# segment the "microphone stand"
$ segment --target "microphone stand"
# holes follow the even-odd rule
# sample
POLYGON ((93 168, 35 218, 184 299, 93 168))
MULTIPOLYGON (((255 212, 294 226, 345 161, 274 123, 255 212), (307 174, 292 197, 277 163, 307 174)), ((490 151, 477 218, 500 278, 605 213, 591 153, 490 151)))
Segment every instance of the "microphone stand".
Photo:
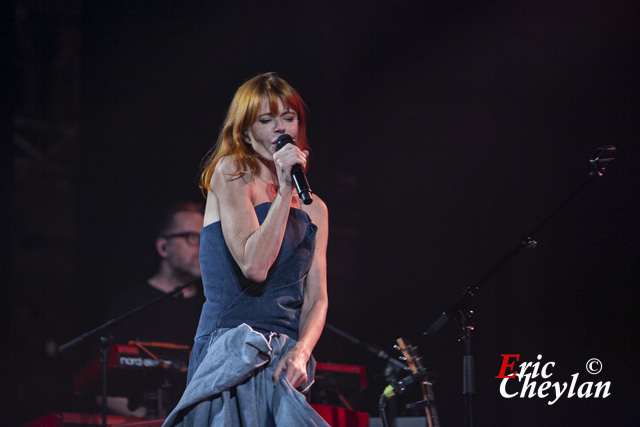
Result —
MULTIPOLYGON (((200 277, 177 287, 171 291, 155 298, 115 318, 109 320, 95 328, 88 331, 60 346, 58 350, 61 353, 93 336, 141 311, 146 309, 162 300, 180 293, 184 289, 198 282, 200 277)), ((102 368, 102 399, 101 403, 102 427, 107 426, 107 378, 109 347, 110 339, 106 334, 99 337, 102 368)))
POLYGON ((378 357, 397 367, 401 369, 406 369, 406 365, 399 361, 393 358, 387 353, 382 349, 376 346, 363 342, 339 329, 327 323, 325 323, 324 327, 356 345, 360 346, 364 348, 374 354, 378 357))
POLYGON ((458 340, 464 342, 463 375, 463 383, 465 427, 473 427, 473 395, 475 391, 473 355, 471 349, 471 332, 475 328, 469 323, 473 314, 473 310, 463 311, 470 301, 485 283, 487 282, 513 258, 522 248, 534 249, 538 243, 532 238, 561 211, 569 205, 582 191, 598 177, 603 176, 609 163, 615 159, 617 154, 616 147, 612 145, 596 148, 589 160, 592 168, 586 181, 578 188, 554 210, 548 215, 524 238, 473 286, 466 287, 458 301, 442 313, 439 317, 423 334, 432 337, 446 324, 454 318, 458 320, 464 333, 458 340))
MULTIPOLYGON (((392 357, 381 348, 364 342, 325 322, 325 328, 331 331, 354 344, 362 347, 374 354, 378 357, 386 361, 388 365, 392 365, 397 368, 404 370, 408 369, 406 365, 392 357)), ((388 421, 386 411, 386 405, 389 397, 383 393, 380 397, 378 405, 381 421, 383 427, 394 427, 396 426, 394 418, 388 421)))

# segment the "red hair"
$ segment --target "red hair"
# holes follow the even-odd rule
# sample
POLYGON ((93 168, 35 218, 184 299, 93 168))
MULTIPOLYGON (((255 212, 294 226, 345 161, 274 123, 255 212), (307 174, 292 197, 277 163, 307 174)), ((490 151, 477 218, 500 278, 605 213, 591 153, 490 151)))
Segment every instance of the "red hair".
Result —
POLYGON ((244 142, 243 132, 255 122, 261 104, 264 98, 268 99, 271 112, 278 115, 278 101, 282 101, 283 106, 296 112, 299 120, 296 144, 302 150, 308 150, 306 136, 305 103, 293 87, 275 73, 270 72, 256 76, 242 84, 237 90, 231 103, 216 143, 205 157, 203 161, 199 187, 203 190, 211 190, 210 183, 217 163, 225 156, 230 156, 236 168, 235 176, 240 176, 249 172, 256 174, 260 172, 261 166, 256 153, 250 145, 244 142))

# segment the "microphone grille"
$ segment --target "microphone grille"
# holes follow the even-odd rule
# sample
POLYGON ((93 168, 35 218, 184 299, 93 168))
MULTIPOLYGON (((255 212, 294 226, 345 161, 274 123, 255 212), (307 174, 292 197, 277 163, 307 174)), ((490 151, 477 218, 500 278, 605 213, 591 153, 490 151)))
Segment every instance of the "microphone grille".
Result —
POLYGON ((295 145, 295 143, 291 136, 288 134, 281 134, 277 139, 276 144, 277 146, 277 150, 279 150, 286 145, 290 143, 295 145))

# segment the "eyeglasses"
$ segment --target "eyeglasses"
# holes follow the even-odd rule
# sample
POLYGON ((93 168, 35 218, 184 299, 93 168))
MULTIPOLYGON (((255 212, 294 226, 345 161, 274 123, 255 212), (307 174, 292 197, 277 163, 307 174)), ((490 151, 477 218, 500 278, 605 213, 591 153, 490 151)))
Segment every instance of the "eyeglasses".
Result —
POLYGON ((162 236, 160 236, 166 239, 181 237, 185 238, 188 244, 192 246, 195 246, 199 245, 200 241, 200 234, 196 232, 184 232, 180 233, 176 233, 162 236))

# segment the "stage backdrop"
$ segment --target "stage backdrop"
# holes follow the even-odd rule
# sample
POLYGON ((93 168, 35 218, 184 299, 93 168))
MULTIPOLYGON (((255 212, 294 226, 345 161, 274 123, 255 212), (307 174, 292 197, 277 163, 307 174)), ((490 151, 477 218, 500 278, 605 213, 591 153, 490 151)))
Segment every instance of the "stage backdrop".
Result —
MULTIPOLYGON (((435 393, 443 426, 463 425, 461 328, 455 321, 444 326, 434 338, 422 334, 469 287, 477 284, 544 219, 585 183, 591 170, 588 159, 597 147, 616 145, 619 158, 534 236, 538 247, 523 250, 493 274, 465 309, 473 309, 472 351, 475 359, 474 413, 477 425, 505 426, 634 425, 639 413, 635 403, 638 357, 633 350, 638 337, 639 187, 638 4, 618 0, 579 2, 366 1, 301 3, 297 2, 86 2, 83 7, 81 143, 76 181, 79 240, 78 280, 69 298, 79 303, 69 314, 77 324, 73 332, 80 333, 99 322, 107 299, 116 291, 147 277, 155 267, 152 239, 154 213, 165 203, 177 199, 203 200, 196 185, 200 161, 213 142, 235 89, 245 80, 261 72, 276 71, 297 88, 309 106, 308 129, 311 151, 308 177, 314 191, 328 203, 330 215, 328 323, 397 357, 395 338, 408 336, 418 347, 425 365, 436 374, 435 393), (501 393, 499 374, 506 355, 520 355, 513 368, 525 362, 553 363, 537 381, 535 397, 504 397, 520 391, 523 385, 512 379, 501 393), (584 383, 610 382, 609 397, 556 396, 554 385, 540 392, 541 382, 570 383, 576 378, 575 392, 584 383), (587 361, 597 357, 603 369, 598 375, 587 372, 587 361)), ((377 401, 387 382, 384 361, 370 351, 326 330, 315 352, 318 361, 362 365, 368 370, 369 388, 355 399, 356 408, 377 415, 377 401)), ((421 398, 414 389, 397 399, 401 414, 405 405, 421 398)))

